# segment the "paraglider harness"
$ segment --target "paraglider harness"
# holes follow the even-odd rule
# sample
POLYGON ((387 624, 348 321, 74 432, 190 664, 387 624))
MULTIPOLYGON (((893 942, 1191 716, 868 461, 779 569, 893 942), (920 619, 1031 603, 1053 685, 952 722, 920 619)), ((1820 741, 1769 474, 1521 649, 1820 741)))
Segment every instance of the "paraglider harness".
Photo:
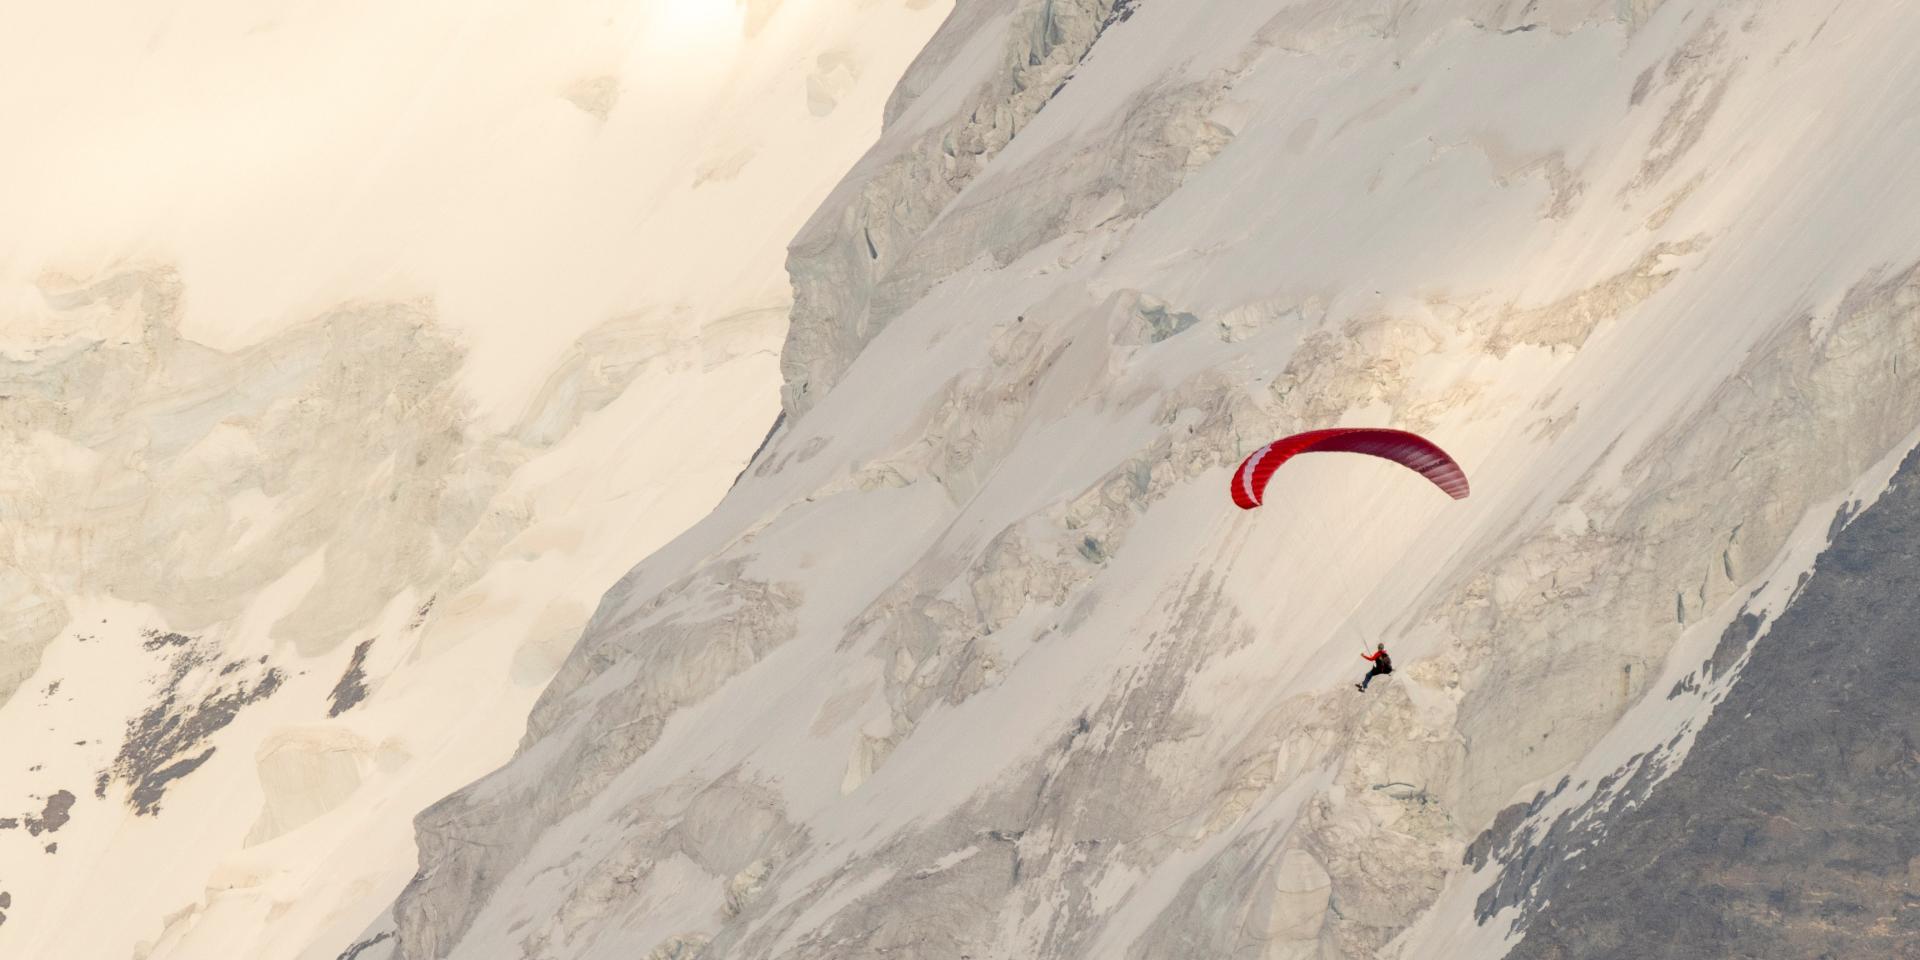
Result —
POLYGON ((1371 654, 1361 654, 1362 658, 1372 662, 1372 668, 1366 675, 1360 683, 1355 684, 1356 688, 1364 692, 1367 686, 1374 677, 1391 674, 1393 670, 1391 659, 1387 652, 1382 647, 1371 654))

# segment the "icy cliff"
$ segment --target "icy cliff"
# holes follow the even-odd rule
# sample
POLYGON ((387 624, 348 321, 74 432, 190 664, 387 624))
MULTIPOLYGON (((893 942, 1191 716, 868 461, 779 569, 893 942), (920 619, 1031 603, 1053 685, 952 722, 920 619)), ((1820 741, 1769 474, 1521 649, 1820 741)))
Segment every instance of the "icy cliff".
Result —
MULTIPOLYGON (((1686 811, 1635 815, 1663 778, 1703 796, 1686 771, 1711 750, 1796 767, 1765 744, 1820 751, 1818 728, 1742 742, 1773 700, 1738 687, 1794 671, 1763 651, 1815 635, 1851 589, 1822 580, 1883 563, 1877 498, 1920 427, 1920 181, 1910 175, 1920 104, 1920 14, 1899 5, 1696 0, 963 0, 900 81, 879 141, 797 235, 788 260, 796 299, 782 359, 786 420, 718 508, 610 589, 533 711, 514 760, 419 817, 419 873, 350 954, 409 958, 1502 957, 1687 955, 1701 917, 1738 916, 1752 944, 1847 943, 1833 926, 1769 937, 1830 903, 1812 887, 1775 902, 1739 858, 1797 851, 1862 889, 1848 915, 1882 947, 1912 933, 1913 835, 1893 819, 1846 838, 1752 812, 1661 879, 1736 913, 1650 910, 1580 878, 1580 864, 1662 849, 1686 811), (1288 465, 1252 514, 1229 506, 1226 477, 1241 455, 1278 434, 1339 423, 1423 430, 1467 465, 1476 494, 1458 505, 1396 470, 1329 457, 1288 465), (1400 671, 1362 697, 1357 649, 1381 639, 1400 671), (1797 590, 1829 537, 1858 543, 1797 590)), ((1913 779, 1897 735, 1848 761, 1860 807, 1913 779)), ((1841 711, 1860 702, 1817 690, 1806 701, 1841 711)))

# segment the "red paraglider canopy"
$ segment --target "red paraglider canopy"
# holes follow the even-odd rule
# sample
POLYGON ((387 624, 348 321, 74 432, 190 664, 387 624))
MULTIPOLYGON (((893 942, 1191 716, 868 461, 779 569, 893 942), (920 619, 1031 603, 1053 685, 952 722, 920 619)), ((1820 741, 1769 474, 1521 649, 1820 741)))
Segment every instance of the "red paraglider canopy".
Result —
POLYGON ((1459 465, 1435 444, 1416 434, 1400 430, 1369 428, 1335 428, 1306 432, 1279 439, 1257 450, 1242 463, 1232 478, 1231 494, 1235 503, 1244 510, 1261 505, 1267 483, 1277 468, 1297 454, 1315 452, 1343 452, 1364 454, 1391 460, 1418 472, 1455 499, 1463 499, 1469 495, 1468 480, 1459 465))

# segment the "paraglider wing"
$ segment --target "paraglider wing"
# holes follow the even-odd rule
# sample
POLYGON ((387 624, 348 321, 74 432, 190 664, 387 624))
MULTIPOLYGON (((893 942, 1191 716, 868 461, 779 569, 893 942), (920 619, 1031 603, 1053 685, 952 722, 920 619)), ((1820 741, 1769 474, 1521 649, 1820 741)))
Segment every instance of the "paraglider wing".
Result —
POLYGON ((1455 499, 1463 499, 1469 495, 1469 484, 1464 472, 1452 458, 1431 441, 1410 432, 1375 428, 1333 428, 1302 433, 1277 440, 1251 453, 1233 475, 1231 492, 1234 502, 1244 510, 1261 505, 1267 484, 1276 469, 1292 457, 1303 453, 1340 452, 1364 454, 1391 460, 1418 472, 1455 499))

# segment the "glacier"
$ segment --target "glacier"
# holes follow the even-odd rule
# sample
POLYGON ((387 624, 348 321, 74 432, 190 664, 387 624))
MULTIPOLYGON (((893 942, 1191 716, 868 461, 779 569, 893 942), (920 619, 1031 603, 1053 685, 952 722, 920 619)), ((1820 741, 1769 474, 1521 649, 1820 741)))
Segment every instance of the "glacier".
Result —
MULTIPOLYGON (((1550 893, 1582 889, 1568 873, 1678 768, 1723 703, 1776 622, 1805 623, 1798 590, 1848 515, 1872 506, 1920 435, 1920 381, 1909 368, 1920 332, 1920 190, 1907 175, 1920 83, 1906 56, 1920 19, 1900 6, 1745 2, 1427 2, 984 0, 960 3, 899 82, 877 142, 793 240, 781 427, 714 512, 621 579, 536 704, 514 760, 421 814, 419 872, 365 941, 369 957, 1478 957, 1654 955, 1612 942, 1582 944, 1550 893), (1323 460, 1288 465, 1253 515, 1230 509, 1224 487, 1238 457, 1277 434, 1337 424, 1401 426, 1436 437, 1468 467, 1476 495, 1457 507, 1394 471, 1323 460), (1358 652, 1384 639, 1403 666, 1385 686, 1357 697, 1358 652), (1525 939, 1540 916, 1559 946, 1525 939)), ((1897 845, 1867 881, 1912 884, 1897 845)), ((1902 942, 1885 910, 1856 921, 1902 942)))
MULTIPOLYGON (((8 276, 9 553, 0 951, 69 956, 299 956, 334 960, 719 958, 1469 958, 1898 955, 1920 943, 1915 674, 1903 667, 1920 463, 1920 11, 1896 4, 1764 0, 659 0, 639 22, 527 9, 456 35, 502 56, 406 66, 451 108, 457 83, 482 115, 509 88, 541 106, 511 125, 378 101, 444 139, 356 185, 367 208, 392 209, 390 226, 320 235, 271 284, 220 274, 248 216, 275 219, 277 197, 145 242, 138 268, 43 264, 8 276), (1439 441, 1473 478, 1458 504, 1384 463, 1307 457, 1286 465, 1255 512, 1234 509, 1228 479, 1245 453, 1282 434, 1338 424, 1414 429, 1439 441), (632 107, 641 78, 702 80, 712 97, 653 115, 632 107), (527 150, 443 184, 440 163, 533 129, 527 150), (1358 652, 1384 642, 1399 669, 1361 696, 1358 652), (467 208, 505 217, 517 247, 496 250, 467 208), (561 136, 621 123, 628 152, 561 136), (742 58, 733 65, 659 38, 694 38, 742 58), (544 174, 561 200, 510 190, 544 174)), ((102 255, 87 223, 25 192, 7 198, 79 257, 102 255)))

